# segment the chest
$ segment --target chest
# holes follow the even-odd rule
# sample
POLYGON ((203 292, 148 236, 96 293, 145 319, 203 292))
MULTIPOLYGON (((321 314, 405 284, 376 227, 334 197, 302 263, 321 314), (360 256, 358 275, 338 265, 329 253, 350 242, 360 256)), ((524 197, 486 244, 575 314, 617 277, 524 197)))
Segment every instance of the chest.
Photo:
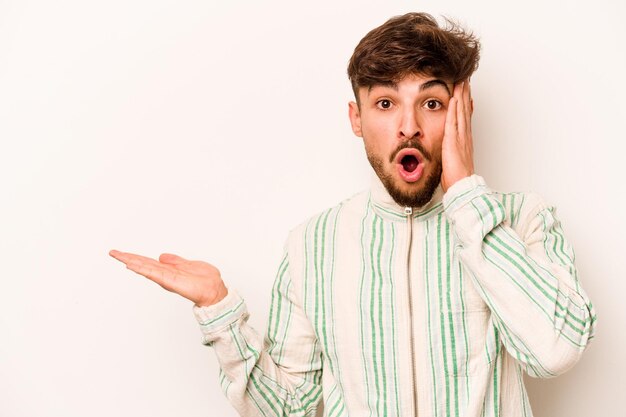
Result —
POLYGON ((430 317, 444 314, 485 310, 486 306, 475 288, 470 275, 464 268, 457 256, 457 245, 452 228, 442 214, 428 221, 387 222, 374 216, 350 227, 335 227, 332 234, 320 228, 310 231, 300 266, 302 305, 319 338, 323 343, 333 335, 334 341, 343 340, 347 343, 362 340, 366 333, 378 334, 377 342, 393 343, 406 328, 406 321, 426 322, 430 317))

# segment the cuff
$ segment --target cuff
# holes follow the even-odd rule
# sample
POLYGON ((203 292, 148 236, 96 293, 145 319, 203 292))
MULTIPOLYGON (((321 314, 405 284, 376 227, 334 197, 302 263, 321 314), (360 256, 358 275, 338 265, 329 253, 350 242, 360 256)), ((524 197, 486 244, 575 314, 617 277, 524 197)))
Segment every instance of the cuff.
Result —
POLYGON ((492 192, 487 186, 483 178, 477 175, 472 175, 457 182, 449 188, 443 198, 444 209, 447 217, 455 227, 456 233, 463 243, 477 237, 481 240, 493 229, 504 220, 505 216, 504 208, 500 201, 492 196, 492 192))
POLYGON ((474 174, 458 181, 451 186, 444 195, 443 198, 444 209, 447 213, 451 213, 463 206, 476 197, 489 191, 484 180, 481 176, 474 174))
POLYGON ((243 299, 239 295, 236 291, 229 289, 226 297, 215 304, 210 306, 202 307, 194 305, 193 312, 200 326, 202 332, 204 336, 203 343, 210 344, 216 338, 214 334, 236 322, 247 314, 247 309, 243 299))

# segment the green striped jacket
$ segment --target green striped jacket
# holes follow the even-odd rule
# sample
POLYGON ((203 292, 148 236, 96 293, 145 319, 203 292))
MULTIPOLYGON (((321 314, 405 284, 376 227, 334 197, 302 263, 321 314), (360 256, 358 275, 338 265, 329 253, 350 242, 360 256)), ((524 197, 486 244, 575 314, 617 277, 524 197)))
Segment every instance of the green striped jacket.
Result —
POLYGON ((267 334, 263 340, 246 322, 248 316, 244 302, 233 289, 222 302, 210 307, 193 307, 207 344, 213 346, 221 367, 221 387, 242 416, 323 416, 515 417, 532 415, 522 378, 523 370, 534 377, 553 377, 575 364, 594 334, 595 313, 577 278, 572 247, 566 242, 553 208, 533 194, 493 192, 479 176, 473 175, 454 184, 444 196, 440 188, 429 204, 418 210, 397 206, 376 177, 370 190, 357 195, 303 223, 290 233, 274 286, 267 334))

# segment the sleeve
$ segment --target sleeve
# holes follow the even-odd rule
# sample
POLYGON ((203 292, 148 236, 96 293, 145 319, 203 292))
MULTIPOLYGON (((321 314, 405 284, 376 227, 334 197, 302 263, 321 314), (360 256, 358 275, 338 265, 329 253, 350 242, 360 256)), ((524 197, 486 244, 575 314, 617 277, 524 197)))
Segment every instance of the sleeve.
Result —
POLYGON ((481 177, 474 175, 455 183, 444 196, 444 209, 456 235, 456 250, 462 264, 471 277, 475 287, 491 311, 492 322, 503 344, 509 353, 518 360, 530 375, 536 377, 552 377, 564 372, 576 363, 594 335, 596 316, 592 304, 580 286, 574 262, 574 252, 564 237, 553 207, 547 205, 536 195, 520 195, 524 202, 507 217, 505 207, 498 195, 490 191, 481 177), (510 225, 515 222, 515 231, 510 225))
POLYGON ((322 363, 320 347, 311 325, 300 306, 289 271, 288 257, 286 254, 281 263, 272 292, 271 308, 267 335, 264 340, 247 324, 248 314, 245 303, 235 291, 229 289, 229 294, 217 304, 209 307, 194 307, 194 312, 203 333, 203 343, 213 347, 221 367, 220 380, 222 388, 234 408, 243 416, 315 416, 322 395, 321 382, 322 363))

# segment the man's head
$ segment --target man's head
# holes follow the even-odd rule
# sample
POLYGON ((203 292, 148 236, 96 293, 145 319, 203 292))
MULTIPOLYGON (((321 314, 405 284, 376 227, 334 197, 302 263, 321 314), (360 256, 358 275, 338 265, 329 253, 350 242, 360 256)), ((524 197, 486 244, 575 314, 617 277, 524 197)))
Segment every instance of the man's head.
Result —
POLYGON ((372 166, 394 200, 403 206, 420 207, 428 202, 439 184, 442 170, 441 159, 441 142, 443 137, 446 111, 455 84, 468 78, 477 69, 479 57, 479 44, 476 38, 448 20, 446 27, 440 27, 430 15, 422 13, 411 13, 388 20, 381 26, 369 32, 358 44, 349 62, 348 73, 357 102, 350 102, 350 117, 354 133, 363 138, 367 155, 372 166))

